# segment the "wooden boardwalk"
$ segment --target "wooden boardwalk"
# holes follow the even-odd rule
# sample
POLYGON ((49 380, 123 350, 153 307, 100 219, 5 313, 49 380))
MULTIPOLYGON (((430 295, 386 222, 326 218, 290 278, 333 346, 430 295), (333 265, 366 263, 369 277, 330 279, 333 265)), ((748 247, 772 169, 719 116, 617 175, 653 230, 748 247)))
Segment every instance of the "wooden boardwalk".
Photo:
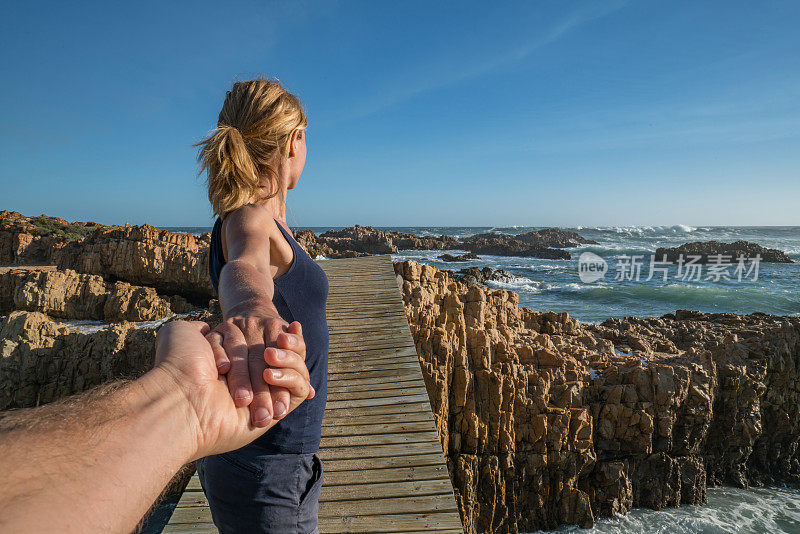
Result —
MULTIPOLYGON (((321 533, 368 532, 420 532, 459 533, 463 532, 446 466, 432 416, 430 405, 391 261, 390 256, 371 256, 357 259, 326 260, 320 262, 329 279, 330 289, 327 313, 330 336, 328 395, 320 454, 324 469, 324 483, 320 500, 319 527, 321 533)), ((217 532, 196 474, 191 480, 164 533, 217 532)))

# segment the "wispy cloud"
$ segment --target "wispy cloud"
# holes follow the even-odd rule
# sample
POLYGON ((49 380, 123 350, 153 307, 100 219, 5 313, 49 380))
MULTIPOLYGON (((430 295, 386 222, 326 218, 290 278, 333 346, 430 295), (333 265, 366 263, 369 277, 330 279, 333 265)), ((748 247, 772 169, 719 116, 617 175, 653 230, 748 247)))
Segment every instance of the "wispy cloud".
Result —
POLYGON ((353 108, 348 109, 347 118, 363 118, 425 93, 443 88, 457 85, 515 65, 523 61, 541 49, 558 41, 582 26, 594 20, 606 16, 623 8, 629 2, 625 1, 607 2, 600 6, 594 5, 574 12, 561 20, 537 37, 510 50, 505 49, 487 58, 477 61, 472 58, 461 58, 462 62, 454 69, 452 63, 457 62, 459 58, 448 58, 447 68, 426 68, 423 74, 403 77, 404 83, 394 83, 384 88, 371 98, 364 99, 353 108), (407 83, 412 79, 417 83, 407 83))

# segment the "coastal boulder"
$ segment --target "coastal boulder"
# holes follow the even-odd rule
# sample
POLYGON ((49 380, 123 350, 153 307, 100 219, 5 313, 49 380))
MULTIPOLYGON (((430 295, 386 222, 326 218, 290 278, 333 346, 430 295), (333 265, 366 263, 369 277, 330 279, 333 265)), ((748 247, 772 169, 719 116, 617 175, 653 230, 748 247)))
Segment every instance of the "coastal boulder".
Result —
POLYGON ((185 313, 193 309, 186 300, 179 296, 166 297, 158 295, 155 288, 136 286, 123 282, 108 283, 101 276, 81 274, 71 270, 60 271, 27 270, 17 269, 0 275, 0 313, 7 313, 13 310, 38 311, 55 318, 72 319, 85 319, 105 321, 152 321, 168 317, 176 313, 185 313))
POLYGON ((727 243, 716 241, 694 242, 686 243, 677 247, 667 248, 661 247, 656 250, 655 257, 660 260, 666 256, 667 261, 674 263, 682 256, 684 261, 688 261, 690 256, 699 256, 697 263, 705 264, 716 261, 715 256, 724 256, 728 260, 721 263, 737 263, 740 256, 746 259, 753 259, 760 255, 760 261, 771 263, 793 263, 786 253, 780 250, 767 248, 755 243, 741 240, 731 243, 727 243))

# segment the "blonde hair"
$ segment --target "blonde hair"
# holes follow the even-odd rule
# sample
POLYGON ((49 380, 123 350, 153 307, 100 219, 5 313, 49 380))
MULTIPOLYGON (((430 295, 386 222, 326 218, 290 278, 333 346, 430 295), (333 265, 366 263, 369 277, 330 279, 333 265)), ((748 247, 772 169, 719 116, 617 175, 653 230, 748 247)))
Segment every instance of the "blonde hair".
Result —
POLYGON ((199 174, 207 171, 208 196, 215 214, 223 217, 228 213, 252 201, 254 197, 261 199, 271 198, 282 192, 277 170, 281 157, 288 157, 290 136, 297 129, 306 129, 307 117, 299 99, 290 93, 276 80, 258 79, 236 82, 227 94, 218 118, 217 128, 205 139, 194 146, 199 146, 198 161, 201 165, 199 174), (270 177, 266 186, 262 185, 261 180, 265 175, 270 177))

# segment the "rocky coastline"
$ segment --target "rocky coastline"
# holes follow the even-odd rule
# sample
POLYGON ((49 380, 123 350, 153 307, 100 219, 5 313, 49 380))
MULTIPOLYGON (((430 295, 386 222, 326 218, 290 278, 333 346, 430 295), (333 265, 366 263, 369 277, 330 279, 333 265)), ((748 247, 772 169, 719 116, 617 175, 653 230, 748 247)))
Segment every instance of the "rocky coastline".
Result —
MULTIPOLYGON (((599 325, 581 324, 564 313, 541 313, 520 307, 517 294, 484 286, 489 281, 509 281, 509 273, 474 267, 453 272, 404 261, 394 265, 466 532, 525 532, 567 524, 590 526, 597 518, 627 513, 633 506, 654 508, 703 503, 708 485, 799 484, 800 473, 800 319, 762 315, 707 314, 683 311, 655 319, 611 319, 599 325)), ((137 378, 152 365, 155 329, 138 327, 133 321, 161 321, 188 316, 215 324, 220 314, 206 274, 209 237, 176 234, 146 225, 110 227, 0 211, 0 267, 0 324, 0 410, 37 406, 117 378, 137 378), (110 323, 93 334, 76 331, 62 322, 77 319, 110 323), (21 265, 56 265, 55 271, 21 269, 21 265)), ((323 234, 297 232, 299 241, 312 256, 348 257, 413 248, 441 250, 465 247, 449 237, 422 237, 359 226, 323 234)), ((175 479, 165 494, 180 492, 191 471, 186 469, 175 479)), ((529 237, 524 246, 537 246, 537 237, 529 237)))
POLYGON ((519 307, 516 293, 461 283, 445 271, 409 261, 395 264, 407 311, 466 532, 527 532, 570 524, 590 527, 596 518, 624 514, 634 506, 657 509, 684 504, 703 504, 707 485, 799 484, 800 475, 800 319, 757 314, 746 316, 681 312, 655 319, 611 319, 600 325, 582 325, 564 313, 541 313, 519 307))

